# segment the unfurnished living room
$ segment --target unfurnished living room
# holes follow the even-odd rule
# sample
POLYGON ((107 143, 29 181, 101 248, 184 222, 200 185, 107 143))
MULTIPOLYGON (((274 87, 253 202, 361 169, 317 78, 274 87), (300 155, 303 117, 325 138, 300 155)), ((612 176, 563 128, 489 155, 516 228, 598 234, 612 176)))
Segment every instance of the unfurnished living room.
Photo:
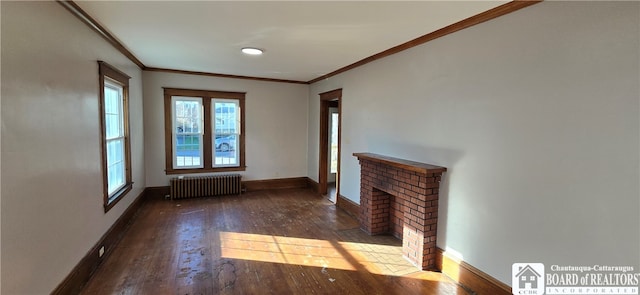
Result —
POLYGON ((0 122, 0 294, 639 294, 640 268, 640 1, 0 1, 0 122))

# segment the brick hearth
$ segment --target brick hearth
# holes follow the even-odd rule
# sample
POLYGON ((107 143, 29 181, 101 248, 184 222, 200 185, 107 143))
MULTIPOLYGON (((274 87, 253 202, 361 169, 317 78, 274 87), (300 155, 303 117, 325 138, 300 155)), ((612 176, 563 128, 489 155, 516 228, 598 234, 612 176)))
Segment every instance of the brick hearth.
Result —
POLYGON ((370 235, 385 234, 391 234, 403 241, 403 256, 420 269, 435 269, 437 221, 439 185, 442 174, 447 168, 407 160, 394 158, 370 153, 353 153, 359 160, 361 165, 360 224, 362 229, 370 235))

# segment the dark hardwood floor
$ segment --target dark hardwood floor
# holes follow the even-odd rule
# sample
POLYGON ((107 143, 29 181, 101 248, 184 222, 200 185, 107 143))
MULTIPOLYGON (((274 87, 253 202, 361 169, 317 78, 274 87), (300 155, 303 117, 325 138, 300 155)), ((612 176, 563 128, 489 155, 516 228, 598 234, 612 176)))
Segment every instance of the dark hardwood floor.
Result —
POLYGON ((401 257, 401 241, 389 236, 369 236, 360 230, 357 221, 339 209, 327 199, 317 195, 310 190, 294 189, 252 192, 237 196, 212 197, 174 201, 157 199, 146 201, 124 238, 99 268, 83 290, 82 294, 355 294, 468 294, 462 288, 440 273, 419 271, 401 257))

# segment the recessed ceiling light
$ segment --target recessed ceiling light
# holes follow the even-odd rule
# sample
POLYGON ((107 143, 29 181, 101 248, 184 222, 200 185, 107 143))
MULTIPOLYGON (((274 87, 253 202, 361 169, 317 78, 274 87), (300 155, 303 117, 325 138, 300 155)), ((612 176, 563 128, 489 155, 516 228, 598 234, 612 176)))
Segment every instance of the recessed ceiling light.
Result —
POLYGON ((253 55, 261 55, 263 52, 263 50, 258 48, 246 47, 244 48, 242 48, 241 51, 246 54, 253 55))

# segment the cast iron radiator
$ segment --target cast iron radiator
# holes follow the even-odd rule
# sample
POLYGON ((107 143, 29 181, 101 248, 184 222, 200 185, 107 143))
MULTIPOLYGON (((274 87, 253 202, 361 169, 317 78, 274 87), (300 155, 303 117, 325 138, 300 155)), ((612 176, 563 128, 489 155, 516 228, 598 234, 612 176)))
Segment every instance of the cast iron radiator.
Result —
POLYGON ((170 193, 171 199, 178 199, 211 196, 239 194, 241 193, 241 174, 226 174, 224 175, 218 175, 195 177, 179 177, 170 179, 170 193))

